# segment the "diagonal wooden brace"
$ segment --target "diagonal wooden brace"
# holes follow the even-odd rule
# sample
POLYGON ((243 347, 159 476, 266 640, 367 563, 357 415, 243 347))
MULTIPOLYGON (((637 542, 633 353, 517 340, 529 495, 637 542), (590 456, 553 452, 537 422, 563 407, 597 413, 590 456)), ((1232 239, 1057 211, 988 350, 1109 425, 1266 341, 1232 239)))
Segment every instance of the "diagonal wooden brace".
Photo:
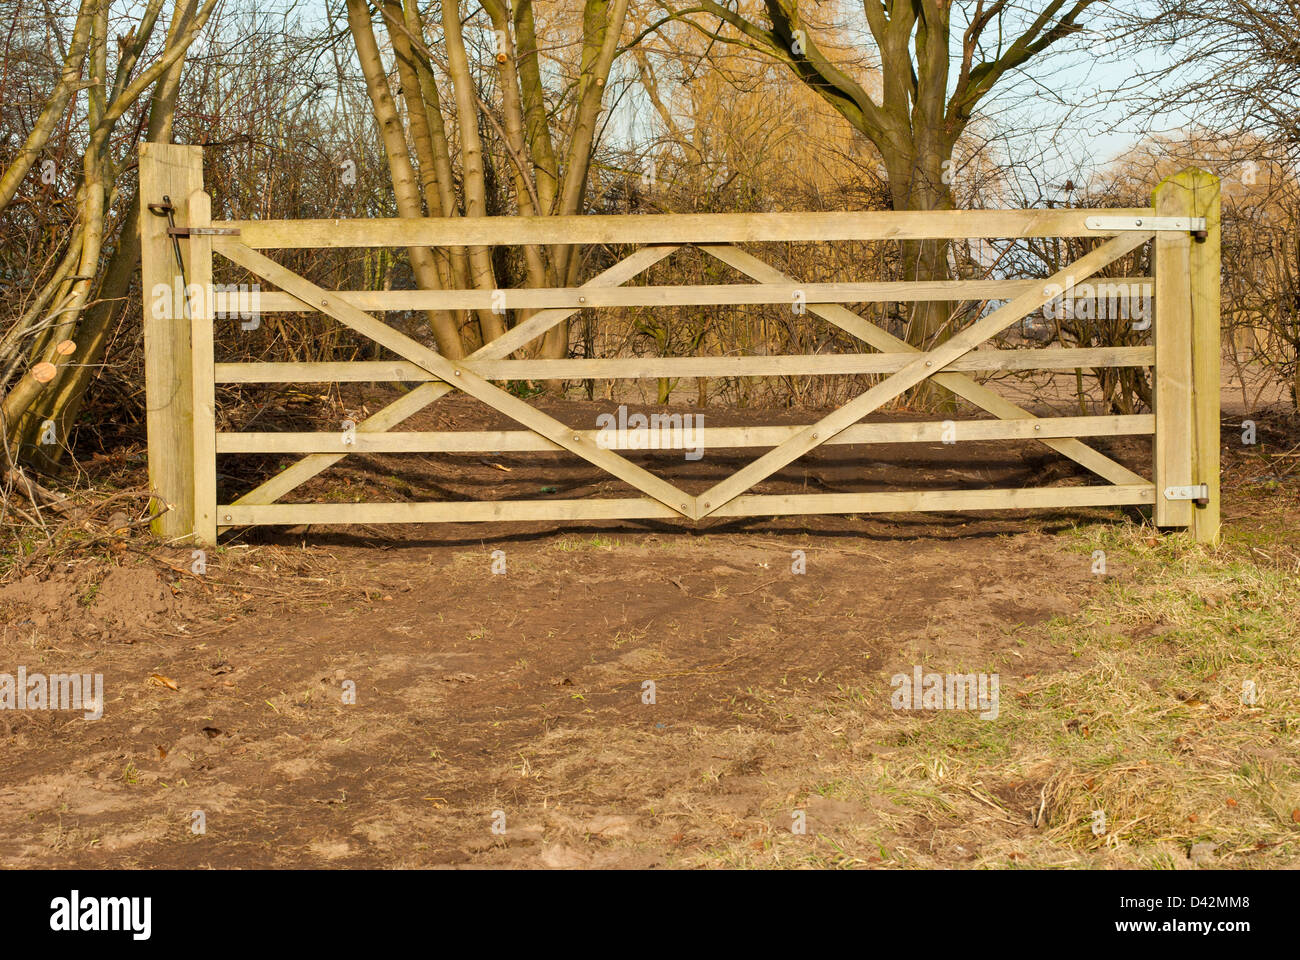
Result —
MULTIPOLYGON (((303 458, 236 500, 237 505, 265 505, 273 503, 310 479, 342 460, 347 453, 316 454, 303 458)), ((386 432, 452 391, 453 387, 440 381, 421 385, 358 424, 357 432, 386 432)), ((576 309, 559 308, 540 311, 502 336, 475 351, 467 360, 504 358, 541 335, 576 312, 576 309)), ((653 246, 643 248, 589 280, 583 287, 618 286, 678 250, 678 246, 653 246)), ((215 249, 222 251, 219 241, 215 249)))
POLYGON ((696 509, 695 498, 609 449, 604 449, 590 439, 482 378, 465 365, 450 360, 401 333, 374 317, 356 308, 258 252, 234 241, 222 244, 221 253, 229 259, 298 298, 307 306, 324 313, 509 417, 685 516, 693 517, 696 509))
MULTIPOLYGON (((808 311, 834 324, 877 350, 921 353, 918 348, 876 326, 850 310, 837 304, 807 304, 808 311)), ((953 372, 944 372, 931 376, 934 382, 1000 419, 1038 419, 1032 412, 1015 404, 966 375, 953 372)), ((1146 483, 1141 476, 1075 438, 1042 439, 1045 445, 1114 484, 1146 483)), ((705 246, 706 252, 749 277, 762 283, 797 282, 751 254, 734 246, 705 246)))
POLYGON ((1130 233, 1114 237, 1043 282, 1043 286, 1019 295, 1000 308, 927 353, 920 354, 908 365, 850 402, 776 447, 698 497, 699 516, 706 516, 793 461, 825 442, 890 400, 941 370, 945 366, 1057 296, 1060 289, 1074 280, 1083 279, 1151 239, 1152 233, 1130 233))

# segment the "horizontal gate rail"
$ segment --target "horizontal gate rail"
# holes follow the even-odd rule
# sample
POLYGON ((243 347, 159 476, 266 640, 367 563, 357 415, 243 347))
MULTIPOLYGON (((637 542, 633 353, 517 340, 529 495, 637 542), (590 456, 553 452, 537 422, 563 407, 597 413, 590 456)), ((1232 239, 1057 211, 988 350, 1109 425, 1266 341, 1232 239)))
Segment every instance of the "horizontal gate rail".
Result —
MULTIPOLYGON (((220 506, 224 522, 236 525, 385 524, 389 523, 667 519, 678 517, 677 512, 649 498, 573 499, 411 503, 296 503, 250 506, 220 506)), ((1152 484, 964 490, 881 491, 847 494, 781 495, 744 495, 733 500, 713 514, 719 517, 750 517, 822 514, 847 514, 1096 507, 1152 504, 1156 496, 1152 484)))
POLYGON ((810 514, 1151 506, 1160 526, 1185 526, 1207 543, 1218 535, 1218 181, 1200 171, 1186 170, 1160 185, 1152 208, 1093 210, 1018 210, 276 221, 212 221, 201 185, 199 149, 150 144, 141 154, 141 203, 157 203, 153 193, 176 193, 179 233, 142 217, 143 270, 149 289, 184 277, 166 257, 173 236, 182 237, 188 271, 203 295, 185 298, 185 312, 145 321, 151 480, 169 511, 157 524, 158 533, 212 543, 220 530, 244 525, 741 517, 810 514), (649 437, 570 427, 495 385, 501 381, 867 375, 884 378, 814 424, 689 428, 674 413, 651 414, 649 437), (531 359, 511 356, 583 308, 788 304, 855 337, 872 352, 801 355, 531 359), (569 452, 641 493, 630 497, 413 503, 285 503, 284 497, 349 454, 569 452), (550 289, 327 291, 258 251, 275 248, 626 244, 640 248, 579 287, 550 289), (926 489, 782 495, 755 493, 754 487, 820 446, 1014 441, 1038 441, 1098 475, 1101 484, 1005 489, 926 489), (803 284, 736 243, 955 238, 1021 239, 1054 237, 1096 238, 1096 245, 1048 278, 803 284), (216 383, 411 382, 413 389, 345 432, 217 432, 213 388, 216 383), (396 354, 394 359, 321 363, 215 362, 213 322, 250 309, 265 313, 319 311, 396 354), (968 376, 976 372, 1088 370, 1151 367, 1155 410, 1143 414, 1039 417, 968 376), (1155 310, 1101 316, 1152 333, 1150 345, 995 349, 989 342, 1026 315, 1061 297, 1093 302, 1155 297, 1155 310), (527 318, 462 360, 450 361, 367 311, 503 309, 531 312, 527 318), (926 351, 910 344, 844 307, 844 303, 929 301, 986 302, 996 307, 926 351), (627 451, 766 448, 766 452, 696 497, 622 456, 627 451), (397 426, 453 390, 471 395, 525 430, 400 431, 397 426), (881 406, 928 379, 966 400, 993 419, 863 422, 881 406), (695 246, 752 282, 671 286, 633 284, 638 275, 684 246, 695 246), (217 503, 217 455, 298 454, 304 457, 231 503, 217 503), (1152 436, 1153 476, 1150 480, 1080 441, 1083 437, 1152 436), (218 293, 211 283, 212 255, 221 255, 277 289, 218 293), (1155 277, 1105 277, 1098 274, 1153 239, 1155 277), (1203 485, 1210 497, 1194 502, 1167 493, 1203 485))
MULTIPOLYGON (((773 376, 890 373, 902 368, 916 355, 900 353, 855 354, 628 358, 623 359, 509 360, 469 362, 465 365, 487 380, 597 379, 639 379, 669 377, 708 377, 773 376)), ((324 363, 220 363, 214 368, 217 383, 269 383, 423 381, 438 379, 415 364, 402 361, 349 361, 324 363)), ((1152 365, 1155 354, 1153 346, 975 351, 944 366, 944 371, 1015 371, 1115 367, 1144 367, 1152 365)))
MULTIPOLYGON (((1091 229, 1086 222, 1095 210, 957 210, 949 211, 829 212, 522 217, 424 218, 213 222, 217 228, 238 230, 241 243, 255 249, 366 247, 614 244, 697 244, 714 243, 990 238, 1110 237, 1126 231, 1117 228, 1091 229)), ((1150 208, 1108 209, 1107 214, 1136 217, 1152 215, 1150 208)))
MULTIPOLYGON (((916 302, 927 301, 974 301, 1010 298, 1041 286, 1043 281, 998 279, 919 282, 825 283, 796 284, 713 284, 683 286, 639 286, 586 290, 579 288, 515 288, 503 290, 419 290, 337 291, 333 296, 356 308, 370 311, 520 309, 664 306, 789 304, 801 298, 804 303, 916 302)), ((245 292, 219 292, 213 295, 216 314, 234 315, 253 306, 262 313, 301 312, 311 307, 286 293, 260 292, 253 298, 245 292)), ((1107 278, 1099 279, 1086 294, 1068 292, 1080 299, 1115 296, 1136 297, 1153 293, 1151 278, 1107 278)))
MULTIPOLYGON (((1148 415, 1056 417, 1031 420, 973 420, 855 424, 825 443, 831 445, 898 443, 951 443, 971 441, 1146 435, 1154 433, 1154 416, 1148 415)), ((349 453, 560 451, 564 448, 530 431, 459 431, 391 432, 349 435, 349 453)), ((709 450, 776 446, 808 428, 804 425, 683 428, 679 425, 662 429, 650 426, 657 445, 650 449, 683 450, 698 446, 709 450)), ((340 432, 238 432, 217 434, 217 453, 325 453, 338 451, 343 443, 340 432)), ((611 440, 610 449, 648 449, 624 434, 611 440)), ((599 430, 577 430, 577 434, 594 443, 599 438, 599 430)))

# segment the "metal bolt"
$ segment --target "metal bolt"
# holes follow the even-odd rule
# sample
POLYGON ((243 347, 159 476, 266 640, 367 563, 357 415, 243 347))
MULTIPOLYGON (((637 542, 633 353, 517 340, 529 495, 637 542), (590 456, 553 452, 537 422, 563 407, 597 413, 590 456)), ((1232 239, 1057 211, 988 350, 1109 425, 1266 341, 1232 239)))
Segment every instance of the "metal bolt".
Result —
POLYGON ((322 306, 328 306, 328 300, 323 298, 320 302, 322 306))
POLYGON ((584 296, 579 296, 578 298, 578 302, 581 303, 586 303, 586 297, 584 296))
POLYGON ((454 370, 454 375, 458 377, 461 375, 461 371, 459 369, 455 369, 457 370, 454 370))
POLYGON ((933 361, 928 360, 924 362, 926 367, 930 367, 933 365, 933 361))
POLYGON ((1039 424, 1035 424, 1034 429, 1036 431, 1040 431, 1041 429, 1041 425, 1039 424))
POLYGON ((232 516, 228 514, 224 516, 225 521, 230 521, 232 518, 232 516))
POLYGON ((819 434, 815 432, 811 435, 811 439, 818 439, 819 435, 819 434))

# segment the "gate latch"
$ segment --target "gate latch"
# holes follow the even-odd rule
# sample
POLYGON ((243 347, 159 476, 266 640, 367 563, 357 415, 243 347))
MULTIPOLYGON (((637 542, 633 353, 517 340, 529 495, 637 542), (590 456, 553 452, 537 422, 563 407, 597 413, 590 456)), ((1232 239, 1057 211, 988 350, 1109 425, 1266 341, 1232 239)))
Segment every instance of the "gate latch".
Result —
POLYGON ((1197 485, 1169 486, 1165 488, 1164 493, 1165 499, 1171 501, 1192 501, 1199 506, 1207 506, 1209 501, 1209 489, 1207 483, 1197 485))
POLYGON ((171 237, 187 238, 193 236, 240 236, 240 230, 236 228, 196 227, 186 227, 168 226, 167 235, 171 237))
POLYGON ((188 238, 192 236, 240 236, 240 230, 236 228, 204 227, 180 227, 175 225, 174 218, 175 207, 169 196, 164 196, 162 203, 147 203, 147 209, 152 213, 159 216, 167 216, 169 225, 166 234, 175 241, 178 238, 188 238))

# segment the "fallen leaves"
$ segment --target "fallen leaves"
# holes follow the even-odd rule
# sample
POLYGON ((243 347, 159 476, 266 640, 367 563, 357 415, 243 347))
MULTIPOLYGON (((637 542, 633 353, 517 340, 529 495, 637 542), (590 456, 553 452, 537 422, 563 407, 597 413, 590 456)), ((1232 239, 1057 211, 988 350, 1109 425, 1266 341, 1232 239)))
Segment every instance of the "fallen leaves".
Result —
POLYGON ((147 683, 152 686, 163 687, 178 692, 179 688, 176 682, 170 678, 158 673, 151 673, 148 678, 147 683))

